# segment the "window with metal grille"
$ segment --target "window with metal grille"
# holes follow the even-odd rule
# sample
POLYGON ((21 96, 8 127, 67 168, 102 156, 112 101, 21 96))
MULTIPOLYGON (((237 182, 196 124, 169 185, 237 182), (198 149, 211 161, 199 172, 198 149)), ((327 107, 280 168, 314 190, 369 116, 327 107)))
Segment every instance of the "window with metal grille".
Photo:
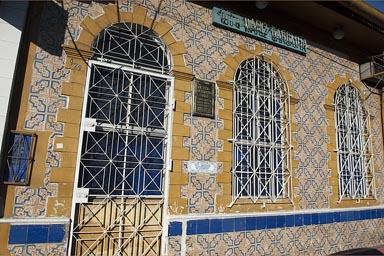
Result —
POLYGON ((291 184, 291 175, 290 156, 291 152, 290 139, 289 104, 289 94, 285 82, 271 62, 254 57, 241 63, 236 72, 234 84, 233 133, 233 167, 232 171, 233 179, 233 203, 239 198, 248 198, 256 203, 260 198, 264 202, 275 202, 279 199, 290 198, 291 184))
POLYGON ((95 53, 90 64, 88 79, 88 88, 83 127, 84 131, 82 141, 78 187, 89 189, 89 195, 128 196, 163 196, 163 180, 166 163, 166 155, 169 126, 168 122, 170 113, 169 94, 172 79, 168 74, 170 70, 170 55, 164 43, 154 36, 153 31, 144 26, 132 23, 119 23, 110 26, 100 33, 93 46, 95 53))
POLYGON ((359 90, 353 86, 346 84, 338 88, 335 95, 335 110, 337 145, 338 171, 339 175, 339 197, 341 201, 344 198, 366 198, 375 195, 375 191, 373 169, 373 164, 370 134, 370 120, 369 115, 363 104, 359 90))
POLYGON ((27 185, 29 182, 31 168, 32 166, 36 140, 37 136, 35 134, 12 131, 9 136, 7 152, 5 169, 4 176, 4 183, 9 184, 14 184, 27 185))
POLYGON ((155 72, 160 72, 164 74, 169 74, 171 70, 170 54, 168 48, 151 29, 139 24, 133 23, 117 23, 111 25, 100 33, 94 42, 92 49, 94 52, 93 58, 109 61, 124 63, 124 65, 143 69, 151 70, 155 72))

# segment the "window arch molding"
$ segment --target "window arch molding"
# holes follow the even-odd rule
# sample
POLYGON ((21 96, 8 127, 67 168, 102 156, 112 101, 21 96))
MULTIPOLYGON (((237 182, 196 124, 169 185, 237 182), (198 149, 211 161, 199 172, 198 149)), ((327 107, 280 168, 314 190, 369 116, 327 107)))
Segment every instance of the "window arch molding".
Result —
MULTIPOLYGON (((219 139, 224 140, 224 148, 223 152, 219 152, 219 160, 223 158, 225 167, 223 172, 229 173, 232 169, 232 158, 234 154, 232 133, 234 129, 232 125, 234 121, 233 113, 235 108, 233 105, 235 99, 234 86, 237 68, 245 61, 251 59, 257 59, 262 60, 270 64, 276 71, 284 84, 288 99, 287 103, 289 127, 289 148, 291 152, 297 146, 296 142, 292 140, 291 134, 296 131, 296 124, 291 120, 295 112, 295 106, 299 101, 294 91, 290 90, 291 84, 291 76, 288 70, 281 66, 279 56, 273 53, 270 55, 264 53, 264 48, 258 44, 251 47, 244 45, 239 45, 237 54, 227 56, 224 61, 227 67, 224 73, 219 78, 217 82, 219 89, 219 97, 224 98, 224 110, 219 110, 219 117, 229 124, 223 126, 228 128, 230 123, 232 127, 228 131, 219 132, 219 139), (230 155, 230 160, 227 159, 230 155)), ((257 209, 256 205, 260 203, 262 208, 265 203, 277 204, 284 209, 291 209, 291 205, 294 205, 296 200, 293 196, 293 187, 292 176, 293 170, 298 168, 298 161, 293 159, 291 156, 287 158, 288 160, 289 169, 287 188, 285 196, 280 196, 265 198, 258 197, 254 198, 245 198, 241 196, 234 196, 233 191, 233 186, 232 181, 225 181, 223 185, 232 188, 226 190, 222 196, 228 207, 232 210, 252 211, 257 209)))
POLYGON ((328 146, 328 152, 330 152, 330 158, 327 164, 331 172, 329 183, 332 187, 332 194, 330 202, 333 207, 342 207, 351 205, 351 199, 356 204, 364 206, 375 204, 376 197, 376 188, 374 170, 374 165, 372 147, 372 138, 370 130, 370 124, 373 120, 373 116, 369 114, 366 108, 364 96, 361 90, 362 86, 361 82, 352 79, 352 75, 347 73, 346 76, 336 75, 334 81, 328 84, 328 96, 325 100, 324 107, 328 121, 327 134, 330 139, 328 146), (352 100, 356 103, 352 107, 351 102, 344 104, 345 100, 351 101, 352 100), (358 155, 364 151, 364 157, 353 157, 353 155, 358 155), (343 125, 344 121, 348 121, 348 125, 343 125), (345 109, 346 104, 350 110, 345 109), (360 113, 352 113, 355 110, 360 113), (356 125, 360 127, 355 129, 356 125))

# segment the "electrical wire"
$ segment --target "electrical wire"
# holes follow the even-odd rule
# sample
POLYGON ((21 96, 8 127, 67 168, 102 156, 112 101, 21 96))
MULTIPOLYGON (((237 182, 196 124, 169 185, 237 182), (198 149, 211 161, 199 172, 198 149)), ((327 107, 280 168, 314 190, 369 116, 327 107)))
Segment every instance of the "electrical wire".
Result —
POLYGON ((160 11, 161 5, 163 0, 160 0, 159 3, 158 7, 155 11, 155 15, 153 20, 152 21, 150 28, 152 31, 153 27, 153 26, 158 14, 160 11))
MULTIPOLYGON (((73 36, 68 25, 68 22, 66 22, 66 28, 70 36, 71 40, 74 45, 75 49, 85 64, 86 64, 89 69, 90 67, 87 60, 85 58, 79 49, 77 45, 76 41, 75 41, 73 36)), ((63 10, 66 11, 64 5, 64 0, 62 0, 61 3, 63 10)), ((68 10, 67 13, 69 13, 68 10)))

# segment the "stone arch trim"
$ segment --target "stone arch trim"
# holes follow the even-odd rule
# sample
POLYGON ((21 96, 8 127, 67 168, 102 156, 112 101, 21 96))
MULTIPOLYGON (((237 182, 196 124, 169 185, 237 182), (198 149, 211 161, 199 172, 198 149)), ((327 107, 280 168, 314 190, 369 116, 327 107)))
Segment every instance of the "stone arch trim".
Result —
MULTIPOLYGON (((331 186, 332 192, 330 199, 330 204, 331 208, 359 207, 374 205, 378 205, 378 201, 372 198, 356 200, 357 199, 345 199, 339 202, 338 191, 338 173, 337 154, 336 133, 335 110, 334 99, 337 89, 341 86, 345 84, 349 84, 354 87, 358 89, 363 97, 362 88, 362 83, 357 80, 352 80, 352 74, 346 72, 345 76, 335 75, 335 79, 331 82, 327 84, 328 94, 325 99, 324 106, 326 117, 328 124, 326 132, 329 139, 329 142, 327 146, 327 150, 330 155, 328 162, 328 169, 330 170, 331 174, 329 178, 329 186, 331 186)), ((371 122, 372 123, 373 116, 370 116, 371 122)), ((375 185, 377 188, 377 180, 375 185)), ((364 101, 364 97, 362 100, 364 101)))
MULTIPOLYGON (((238 46, 238 53, 234 55, 229 55, 223 60, 227 67, 224 72, 219 78, 217 82, 219 90, 219 97, 224 99, 224 109, 219 110, 218 118, 224 120, 224 130, 220 130, 218 139, 224 142, 223 151, 219 152, 218 161, 223 163, 223 178, 217 178, 222 182, 223 191, 223 195, 218 196, 219 206, 228 206, 232 200, 231 189, 231 175, 229 171, 231 168, 232 150, 232 146, 228 139, 232 137, 232 127, 233 119, 232 115, 233 107, 233 82, 236 70, 243 61, 255 57, 272 61, 273 65, 278 69, 279 73, 285 81, 290 95, 290 112, 291 134, 291 144, 293 148, 292 156, 294 155, 294 151, 298 146, 297 142, 293 140, 292 134, 297 131, 296 124, 292 116, 296 113, 296 104, 300 102, 296 94, 291 88, 291 83, 292 77, 289 71, 280 64, 280 57, 274 53, 270 55, 264 52, 264 46, 255 44, 251 50, 244 44, 238 46)), ((235 204, 231 208, 227 208, 226 212, 238 212, 271 211, 284 209, 289 210, 297 208, 299 204, 297 197, 293 196, 294 191, 298 185, 298 181, 294 176, 294 170, 298 169, 298 160, 291 158, 292 171, 292 198, 294 203, 283 203, 269 204, 265 207, 261 204, 235 204)))
POLYGON ((91 48, 93 41, 100 32, 106 27, 114 23, 129 22, 140 24, 153 29, 169 48, 172 55, 173 63, 173 70, 178 72, 191 73, 191 69, 186 67, 183 56, 186 52, 186 48, 183 42, 179 41, 176 41, 171 32, 172 26, 163 19, 159 19, 159 21, 153 20, 147 16, 147 11, 145 8, 133 6, 133 12, 121 12, 117 15, 117 9, 115 5, 111 5, 103 8, 105 14, 95 19, 90 18, 89 16, 84 19, 80 25, 81 29, 81 33, 75 45, 72 41, 65 48, 65 50, 70 57, 81 57, 76 49, 77 48, 84 58, 87 60, 92 56, 91 48))

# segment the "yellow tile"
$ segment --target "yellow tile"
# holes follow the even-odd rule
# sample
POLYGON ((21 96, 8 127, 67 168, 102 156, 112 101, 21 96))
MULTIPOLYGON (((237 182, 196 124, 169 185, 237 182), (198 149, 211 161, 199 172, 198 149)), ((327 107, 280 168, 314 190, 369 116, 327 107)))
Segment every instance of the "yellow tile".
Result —
POLYGON ((121 20, 125 22, 132 22, 132 13, 130 12, 121 12, 120 15, 121 20))
POLYGON ((178 173, 182 172, 182 161, 180 160, 172 159, 173 163, 172 164, 173 170, 172 168, 172 173, 178 173))
POLYGON ((183 136, 177 136, 173 135, 172 138, 172 149, 175 148, 175 149, 178 148, 183 148, 183 136))
POLYGON ((228 162, 232 161, 232 152, 230 151, 221 151, 223 152, 219 152, 218 155, 218 161, 220 162, 224 162, 224 161, 228 162))
POLYGON ((233 144, 230 142, 226 140, 224 140, 223 143, 223 151, 225 151, 232 152, 232 148, 233 144))
POLYGON ((68 109, 78 110, 80 111, 82 110, 83 102, 83 97, 70 96, 69 98, 68 96, 68 109))
POLYGON ((170 184, 169 187, 169 195, 172 195, 172 197, 180 197, 181 192, 181 188, 179 184, 170 184))
POLYGON ((190 104, 179 101, 177 101, 176 104, 176 110, 177 112, 186 113, 191 113, 191 106, 190 104))
POLYGON ((81 111, 77 110, 69 109, 59 109, 58 112, 57 117, 57 121, 60 122, 68 123, 79 124, 81 120, 81 111))
POLYGON ((61 161, 60 163, 61 167, 65 168, 70 167, 76 167, 77 157, 77 153, 69 152, 62 152, 61 157, 61 161))
POLYGON ((58 183, 58 195, 62 198, 72 198, 73 194, 73 187, 74 183, 58 183))
POLYGON ((233 115, 232 110, 228 110, 224 109, 225 110, 219 110, 219 117, 220 119, 232 121, 233 117, 233 115))
POLYGON ((171 123, 178 124, 184 125, 184 114, 181 112, 174 112, 173 117, 173 122, 171 123))
POLYGON ((139 24, 143 24, 145 20, 147 15, 147 11, 146 9, 141 7, 133 6, 133 22, 139 24))
POLYGON ((70 79, 71 83, 84 84, 85 84, 86 74, 86 70, 84 69, 80 71, 76 70, 72 70, 71 72, 71 76, 70 79))
POLYGON ((80 84, 72 83, 68 83, 64 82, 62 86, 62 93, 63 95, 83 97, 84 93, 84 86, 80 84))
POLYGON ((87 31, 89 33, 96 33, 102 29, 93 19, 88 16, 82 21, 81 26, 83 28, 82 32, 85 31, 87 31))
MULTIPOLYGON (((232 167, 232 163, 231 160, 229 161, 223 161, 222 164, 222 172, 223 174, 228 173, 229 173, 232 167)), ((220 151, 219 153, 221 153, 220 151)))
MULTIPOLYGON (((182 42, 178 42, 173 44, 169 46, 171 53, 174 55, 185 54, 187 52, 185 47, 183 43, 182 42)), ((183 65, 181 66, 184 66, 184 62, 183 65)))
MULTIPOLYGON (((191 87, 191 81, 189 81, 177 79, 176 81, 175 79, 175 86, 174 84, 175 90, 175 91, 178 90, 184 92, 188 92, 192 90, 191 87)), ((185 99, 181 100, 184 101, 184 100, 185 99)))
POLYGON ((118 17, 116 5, 109 5, 111 6, 106 6, 103 8, 105 13, 104 15, 107 16, 108 19, 110 24, 119 22, 118 21, 118 17))
POLYGON ((72 198, 62 198, 52 197, 48 197, 47 206, 47 211, 46 216, 49 217, 69 217, 71 216, 72 198))
POLYGON ((224 90, 220 90, 219 93, 219 97, 225 99, 230 100, 228 101, 232 101, 233 97, 233 91, 224 90))
POLYGON ((225 59, 224 58, 224 63, 234 70, 236 70, 239 64, 237 60, 232 56, 231 55, 227 55, 225 59))
POLYGON ((99 33, 100 31, 106 27, 111 24, 107 16, 105 15, 101 15, 101 16, 94 20, 94 21, 97 25, 100 28, 94 27, 92 27, 92 31, 95 33, 99 33))
POLYGON ((181 173, 171 172, 170 175, 170 184, 187 184, 188 182, 188 174, 186 173, 181 173))
POLYGON ((172 130, 173 135, 178 136, 189 136, 190 134, 190 128, 191 127, 180 124, 175 124, 174 122, 173 126, 173 130, 172 130))
POLYGON ((221 173, 223 174, 218 174, 217 177, 217 182, 221 183, 225 183, 230 184, 232 179, 232 177, 231 173, 221 173))
POLYGON ((176 147, 172 148, 172 152, 171 157, 172 159, 181 160, 189 160, 189 151, 187 149, 181 148, 174 148, 176 147))
POLYGON ((174 91, 174 97, 177 102, 184 102, 185 100, 185 91, 175 90, 174 91))
POLYGON ((218 133, 220 135, 218 135, 220 139, 225 140, 225 141, 229 139, 232 139, 233 135, 232 137, 232 131, 230 130, 219 130, 218 133))
POLYGON ((69 137, 78 139, 80 131, 80 124, 69 123, 65 123, 64 126, 64 137, 69 137))
POLYGON ((160 19, 158 23, 154 26, 153 30, 161 37, 171 30, 172 28, 173 27, 164 20, 165 19, 160 19))
POLYGON ((74 152, 76 153, 78 149, 78 139, 74 138, 56 137, 54 143, 54 151, 61 152, 74 152))
POLYGON ((0 226, 0 231, 1 229, 0 236, 0 255, 9 255, 9 252, 7 248, 8 244, 8 239, 9 235, 10 225, 9 223, 1 223, 0 226))
POLYGON ((187 199, 175 197, 170 197, 168 203, 169 205, 168 210, 169 214, 175 215, 186 214, 187 214, 187 199))
POLYGON ((75 168, 72 168, 69 167, 65 168, 55 168, 51 169, 51 172, 49 177, 50 181, 50 182, 55 183, 63 182, 64 183, 68 182, 72 182, 74 181, 75 173, 75 168))
POLYGON ((80 34, 80 36, 78 40, 86 44, 87 44, 91 45, 93 41, 97 35, 97 32, 95 33, 87 29, 83 29, 80 34))

